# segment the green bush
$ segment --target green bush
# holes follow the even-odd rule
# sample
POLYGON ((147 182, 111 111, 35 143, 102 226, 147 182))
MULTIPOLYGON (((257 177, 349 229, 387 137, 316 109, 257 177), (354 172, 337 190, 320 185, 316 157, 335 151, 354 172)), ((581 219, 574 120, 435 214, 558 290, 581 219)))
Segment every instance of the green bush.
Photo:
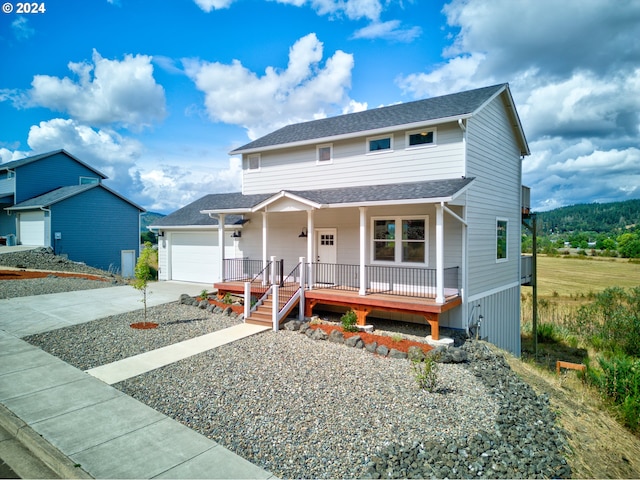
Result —
POLYGON ((587 375, 589 382, 597 387, 606 399, 616 406, 623 423, 635 433, 640 432, 640 360, 624 354, 616 354, 609 358, 599 357, 598 362, 601 370, 588 368, 587 375))
POLYGON ((434 392, 437 386, 438 370, 437 357, 433 355, 428 355, 422 360, 412 360, 412 370, 419 387, 419 388, 424 389, 430 392, 434 392))
POLYGON ((349 332, 355 332, 358 330, 356 326, 357 322, 357 315, 354 310, 350 310, 343 315, 342 314, 341 321, 342 327, 344 331, 349 332))

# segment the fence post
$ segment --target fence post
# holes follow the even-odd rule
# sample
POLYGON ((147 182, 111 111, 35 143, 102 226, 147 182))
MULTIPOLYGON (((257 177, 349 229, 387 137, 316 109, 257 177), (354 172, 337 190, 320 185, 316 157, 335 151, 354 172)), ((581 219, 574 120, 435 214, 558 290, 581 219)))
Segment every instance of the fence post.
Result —
POLYGON ((251 304, 251 283, 249 282, 245 282, 244 285, 244 320, 246 321, 250 314, 251 304))
POLYGON ((299 287, 300 285, 299 302, 299 317, 298 317, 300 321, 304 321, 305 301, 305 257, 300 257, 299 260, 300 280, 299 287))
POLYGON ((272 300, 273 302, 272 307, 272 311, 273 331, 278 333, 279 327, 279 321, 278 317, 279 311, 279 287, 276 283, 272 287, 272 300))

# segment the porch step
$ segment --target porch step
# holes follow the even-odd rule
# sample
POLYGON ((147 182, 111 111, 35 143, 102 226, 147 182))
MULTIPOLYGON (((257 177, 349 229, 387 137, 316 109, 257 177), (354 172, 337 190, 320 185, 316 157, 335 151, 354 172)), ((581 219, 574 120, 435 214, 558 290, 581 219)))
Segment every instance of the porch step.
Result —
MULTIPOLYGON (((273 324, 272 316, 273 302, 271 296, 265 299, 261 306, 258 307, 249 317, 245 319, 245 323, 264 326, 272 326, 273 324)), ((280 308, 285 306, 286 302, 280 302, 280 308)), ((284 316, 280 323, 284 323, 286 316, 284 316)))

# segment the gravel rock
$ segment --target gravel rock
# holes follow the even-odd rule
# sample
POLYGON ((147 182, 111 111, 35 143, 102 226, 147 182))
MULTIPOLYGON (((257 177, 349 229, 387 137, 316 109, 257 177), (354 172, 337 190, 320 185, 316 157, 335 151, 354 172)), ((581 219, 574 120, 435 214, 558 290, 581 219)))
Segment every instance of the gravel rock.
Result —
MULTIPOLYGON (((331 342, 313 340, 297 332, 284 330, 277 332, 269 331, 228 344, 117 384, 116 388, 203 434, 280 478, 568 478, 572 473, 563 455, 568 451, 563 432, 557 428, 547 397, 538 395, 511 371, 506 360, 483 342, 468 341, 459 347, 467 359, 461 363, 437 363, 437 389, 433 392, 419 389, 409 359, 393 359, 331 342)), ((83 370, 232 325, 240 320, 177 303, 148 309, 149 319, 161 324, 156 330, 133 330, 128 325, 142 320, 141 310, 25 338, 83 370)))
POLYGON ((0 254, 0 266, 5 266, 26 269, 49 270, 54 271, 72 273, 79 273, 99 275, 108 275, 116 278, 115 274, 92 267, 80 262, 75 262, 59 255, 55 255, 50 247, 42 247, 31 250, 27 250, 0 254))

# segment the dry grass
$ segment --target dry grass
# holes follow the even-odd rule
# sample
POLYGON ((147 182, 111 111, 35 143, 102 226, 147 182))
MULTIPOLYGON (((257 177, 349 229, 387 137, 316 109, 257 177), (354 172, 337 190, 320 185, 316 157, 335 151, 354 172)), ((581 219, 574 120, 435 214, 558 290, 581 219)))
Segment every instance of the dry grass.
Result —
MULTIPOLYGON (((616 421, 615 415, 603 402, 598 393, 583 383, 574 371, 563 372, 558 378, 555 372, 555 362, 559 360, 581 363, 595 358, 594 352, 582 347, 578 338, 567 335, 562 342, 539 342, 537 360, 533 354, 533 341, 531 335, 531 287, 523 287, 522 318, 523 329, 522 348, 522 360, 507 356, 512 368, 539 393, 548 393, 552 407, 558 413, 558 421, 568 435, 568 441, 572 452, 568 459, 575 478, 640 478, 640 440, 616 421)), ((592 295, 614 286, 628 288, 640 286, 640 264, 620 259, 549 257, 541 256, 538 260, 539 323, 551 323, 560 327, 566 325, 578 307, 588 301, 592 295)))
MULTIPOLYGON (((640 264, 631 262, 627 259, 596 257, 551 257, 540 255, 537 260, 538 276, 538 295, 543 298, 568 299, 577 295, 585 295, 600 292, 611 286, 627 288, 640 286, 640 264)), ((530 292, 532 287, 523 287, 523 292, 530 292)))

